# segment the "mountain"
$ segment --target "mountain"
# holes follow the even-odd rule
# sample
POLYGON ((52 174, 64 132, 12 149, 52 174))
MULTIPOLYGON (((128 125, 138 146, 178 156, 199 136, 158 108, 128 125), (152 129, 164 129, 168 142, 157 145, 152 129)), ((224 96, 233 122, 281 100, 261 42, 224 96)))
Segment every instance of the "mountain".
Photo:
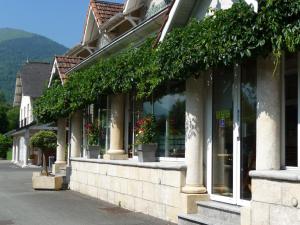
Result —
POLYGON ((9 28, 0 28, 0 91, 4 92, 6 99, 10 102, 12 102, 14 93, 16 75, 22 66, 27 60, 32 61, 36 61, 51 62, 55 54, 56 55, 60 55, 66 52, 68 49, 64 46, 54 41, 40 35, 20 30, 9 28))

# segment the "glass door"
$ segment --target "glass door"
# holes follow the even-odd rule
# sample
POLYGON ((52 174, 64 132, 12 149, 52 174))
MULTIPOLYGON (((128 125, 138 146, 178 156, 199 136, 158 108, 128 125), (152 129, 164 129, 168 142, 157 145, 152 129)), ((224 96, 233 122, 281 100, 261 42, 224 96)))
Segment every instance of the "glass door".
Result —
POLYGON ((236 204, 243 204, 244 200, 251 200, 251 184, 249 175, 249 171, 255 169, 256 135, 256 62, 249 61, 243 65, 216 71, 213 76, 211 105, 212 109, 211 132, 211 148, 208 152, 208 165, 212 168, 208 168, 208 186, 210 189, 211 199, 236 204))
POLYGON ((233 149, 233 130, 234 120, 233 116, 234 108, 234 100, 233 96, 234 84, 234 76, 233 69, 224 69, 215 72, 213 79, 212 102, 212 190, 212 194, 221 197, 232 198, 234 193, 233 186, 234 171, 233 168, 233 156, 234 158, 233 149))
POLYGON ((251 61, 249 60, 241 66, 240 77, 240 108, 240 124, 239 122, 240 130, 240 141, 239 146, 240 150, 238 153, 237 167, 238 171, 237 190, 237 195, 238 203, 241 203, 245 200, 251 200, 251 180, 249 174, 250 170, 255 170, 256 160, 256 106, 257 102, 256 91, 257 76, 256 71, 256 61, 251 61))

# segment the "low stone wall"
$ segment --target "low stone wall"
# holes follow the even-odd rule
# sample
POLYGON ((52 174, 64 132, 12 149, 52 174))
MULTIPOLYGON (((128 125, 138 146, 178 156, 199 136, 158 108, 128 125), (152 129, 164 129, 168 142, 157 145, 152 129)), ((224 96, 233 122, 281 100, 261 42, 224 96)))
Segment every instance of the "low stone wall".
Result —
POLYGON ((128 160, 124 161, 94 160, 75 158, 77 159, 71 159, 70 189, 92 197, 100 199, 133 211, 140 212, 165 220, 173 222, 177 222, 177 217, 181 207, 181 188, 185 183, 185 173, 186 169, 183 163, 171 163, 167 162, 163 163, 140 163, 128 160))
POLYGON ((300 225, 300 172, 296 171, 288 171, 253 171, 249 174, 252 176, 252 196, 251 209, 249 215, 249 224, 254 225, 300 225))

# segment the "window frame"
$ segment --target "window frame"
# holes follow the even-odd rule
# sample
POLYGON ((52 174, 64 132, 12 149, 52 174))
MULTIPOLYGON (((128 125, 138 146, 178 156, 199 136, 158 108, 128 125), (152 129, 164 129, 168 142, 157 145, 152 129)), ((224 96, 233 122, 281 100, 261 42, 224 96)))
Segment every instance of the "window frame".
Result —
MULTIPOLYGON (((131 104, 132 108, 132 112, 128 115, 132 117, 133 123, 132 122, 133 129, 132 127, 133 132, 132 139, 132 143, 134 143, 135 143, 135 133, 134 129, 136 120, 136 102, 134 99, 131 103, 131 101, 128 102, 131 104)), ((183 157, 172 157, 164 156, 161 156, 157 157, 157 159, 162 162, 164 161, 169 162, 184 162, 185 160, 185 156, 183 157)), ((135 153, 135 145, 133 144, 132 151, 132 159, 137 160, 138 160, 138 156, 135 153)), ((151 100, 151 107, 152 115, 154 112, 154 103, 155 101, 152 95, 151 100)), ((186 90, 186 85, 184 81, 184 93, 186 90)), ((131 97, 134 98, 135 98, 135 94, 132 94, 131 97)), ((186 136, 186 132, 185 130, 185 134, 186 136)), ((126 136, 123 137, 126 138, 126 136)), ((185 142, 184 145, 185 147, 185 142)), ((125 132, 126 134, 126 131, 125 132)), ((186 152, 186 149, 185 150, 186 152)))
POLYGON ((287 166, 286 163, 286 138, 285 131, 286 127, 285 118, 286 114, 285 109, 285 102, 286 104, 285 97, 285 53, 283 53, 281 70, 281 77, 282 81, 281 92, 282 96, 281 97, 281 125, 282 129, 281 136, 281 167, 282 169, 291 170, 299 170, 300 168, 300 52, 297 52, 297 102, 298 106, 297 119, 297 166, 287 166))

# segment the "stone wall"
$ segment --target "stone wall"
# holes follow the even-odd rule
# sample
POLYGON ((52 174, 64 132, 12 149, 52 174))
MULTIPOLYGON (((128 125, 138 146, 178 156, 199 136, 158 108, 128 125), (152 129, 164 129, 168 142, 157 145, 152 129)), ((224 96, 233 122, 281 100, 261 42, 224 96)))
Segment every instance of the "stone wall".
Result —
POLYGON ((166 167, 165 165, 161 167, 158 165, 164 163, 147 163, 143 164, 133 163, 131 166, 128 160, 124 165, 115 163, 111 164, 106 160, 85 160, 76 160, 72 159, 71 164, 70 189, 95 198, 100 199, 133 211, 140 212, 165 220, 173 222, 177 222, 177 216, 180 211, 181 201, 181 189, 185 184, 185 167, 166 167))
POLYGON ((250 212, 248 215, 249 219, 248 220, 250 225, 300 225, 300 184, 299 177, 300 173, 296 171, 254 171, 251 173, 252 177, 252 190, 253 192, 250 212))

